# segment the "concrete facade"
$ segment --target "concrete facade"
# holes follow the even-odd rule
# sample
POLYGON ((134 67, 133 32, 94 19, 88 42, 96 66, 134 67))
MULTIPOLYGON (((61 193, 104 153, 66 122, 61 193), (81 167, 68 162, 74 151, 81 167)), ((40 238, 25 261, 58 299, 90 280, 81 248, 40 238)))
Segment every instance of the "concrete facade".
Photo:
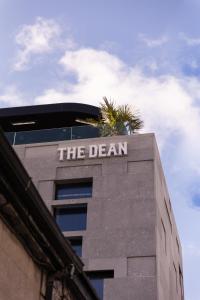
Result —
POLYGON ((170 202, 154 135, 150 134, 137 134, 130 136, 122 136, 58 142, 23 145, 16 145, 15 149, 50 211, 53 213, 54 207, 80 203, 87 203, 87 228, 83 231, 64 232, 65 237, 82 236, 83 240, 82 259, 85 265, 85 271, 99 271, 114 270, 114 278, 104 279, 104 300, 183 300, 181 247, 170 202), (90 158, 59 161, 58 152, 58 147, 75 146, 83 146, 115 143, 128 142, 128 155, 121 157, 90 158), (60 200, 55 200, 55 189, 56 183, 64 183, 72 179, 84 179, 93 178, 93 192, 91 198, 60 200))

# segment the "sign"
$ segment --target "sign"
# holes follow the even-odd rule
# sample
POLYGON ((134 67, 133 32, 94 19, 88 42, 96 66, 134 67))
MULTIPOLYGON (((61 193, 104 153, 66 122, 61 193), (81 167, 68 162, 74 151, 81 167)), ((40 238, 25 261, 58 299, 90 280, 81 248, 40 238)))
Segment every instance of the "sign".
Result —
POLYGON ((90 158, 88 159, 97 158, 113 157, 122 156, 126 156, 127 154, 127 142, 118 142, 120 143, 100 144, 93 144, 86 146, 79 146, 69 147, 71 146, 58 148, 59 158, 60 161, 68 160, 72 160, 90 158))

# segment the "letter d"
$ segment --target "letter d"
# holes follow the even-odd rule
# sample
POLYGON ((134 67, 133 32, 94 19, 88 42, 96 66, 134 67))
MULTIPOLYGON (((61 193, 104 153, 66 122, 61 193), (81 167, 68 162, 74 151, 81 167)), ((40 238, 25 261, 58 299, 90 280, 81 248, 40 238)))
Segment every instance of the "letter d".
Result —
POLYGON ((98 148, 97 145, 90 145, 89 148, 89 158, 93 158, 97 157, 98 152, 98 148))

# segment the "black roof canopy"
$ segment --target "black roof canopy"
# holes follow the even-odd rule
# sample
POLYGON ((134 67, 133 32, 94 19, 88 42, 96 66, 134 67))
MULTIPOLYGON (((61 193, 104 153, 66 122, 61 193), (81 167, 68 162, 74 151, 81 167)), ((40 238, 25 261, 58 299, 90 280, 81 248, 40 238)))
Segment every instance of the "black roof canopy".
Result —
POLYGON ((86 104, 78 103, 58 103, 52 104, 30 106, 4 108, 0 109, 0 125, 5 132, 13 131, 46 129, 64 127, 78 126, 83 125, 79 120, 84 120, 88 118, 92 118, 97 119, 100 117, 100 110, 98 107, 86 104))

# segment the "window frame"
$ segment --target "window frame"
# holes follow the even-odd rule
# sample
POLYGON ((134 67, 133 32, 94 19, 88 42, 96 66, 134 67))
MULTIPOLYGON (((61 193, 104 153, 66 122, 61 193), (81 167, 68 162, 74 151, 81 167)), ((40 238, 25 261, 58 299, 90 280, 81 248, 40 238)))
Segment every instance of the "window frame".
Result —
POLYGON ((93 190, 93 178, 89 177, 90 178, 84 178, 72 179, 63 181, 59 181, 55 182, 54 187, 54 200, 56 201, 60 201, 80 199, 92 198, 93 190), (80 193, 79 195, 74 193, 74 197, 73 194, 73 193, 67 197, 62 197, 64 198, 58 196, 58 191, 59 187, 69 186, 69 190, 71 185, 72 190, 73 188, 73 184, 75 189, 76 184, 78 189, 78 184, 82 185, 83 189, 84 188, 84 184, 86 185, 88 184, 89 191, 88 195, 84 194, 84 190, 82 194, 80 193))
MULTIPOLYGON (((53 214, 56 222, 58 226, 62 232, 75 231, 73 232, 80 231, 85 231, 87 228, 87 203, 82 203, 78 204, 73 204, 58 206, 53 207, 53 214), (76 215, 75 211, 77 210, 77 215, 78 213, 78 209, 80 212, 79 214, 84 214, 84 217, 82 217, 82 221, 81 219, 79 220, 84 222, 82 226, 77 226, 76 230, 75 228, 78 222, 76 219, 74 223, 75 225, 74 230, 72 227, 67 229, 68 228, 63 228, 65 227, 58 223, 60 222, 59 221, 56 217, 57 217, 56 211, 60 211, 58 210, 64 210, 69 212, 68 215, 69 216, 67 221, 66 224, 73 223, 73 222, 69 220, 71 216, 76 215)), ((72 217, 71 217, 72 220, 74 218, 72 217)), ((63 215, 65 214, 61 214, 59 215, 63 215)), ((62 221, 61 219, 60 224, 62 221)))

